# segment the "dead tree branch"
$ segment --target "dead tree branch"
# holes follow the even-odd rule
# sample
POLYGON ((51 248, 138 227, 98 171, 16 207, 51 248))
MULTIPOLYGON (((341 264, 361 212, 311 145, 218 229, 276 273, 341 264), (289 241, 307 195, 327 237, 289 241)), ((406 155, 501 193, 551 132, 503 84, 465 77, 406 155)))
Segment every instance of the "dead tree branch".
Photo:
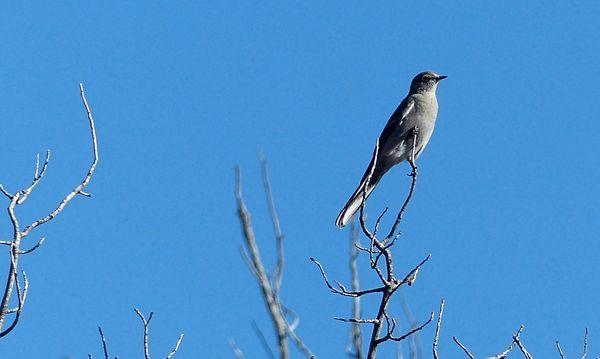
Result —
MULTIPOLYGON (((135 312, 143 323, 143 336, 144 358, 149 359, 151 358, 150 354, 149 345, 149 324, 153 317, 153 311, 150 314, 147 320, 138 308, 134 308, 135 312)), ((104 359, 109 359, 109 355, 107 347, 107 341, 101 327, 98 327, 99 333, 101 338, 104 356, 104 359)), ((182 332, 178 338, 174 347, 165 357, 167 359, 171 359, 178 351, 184 335, 182 332)), ((92 354, 88 354, 88 359, 93 359, 92 354)), ((115 359, 119 359, 116 356, 115 359)))
MULTIPOLYGON (((143 324, 143 339, 144 353, 145 359, 151 359, 149 348, 149 324, 153 317, 153 311, 150 314, 147 320, 142 313, 137 308, 133 308, 135 312, 141 320, 143 324)), ((178 350, 184 335, 182 332, 179 337, 175 345, 173 350, 168 354, 166 358, 169 359, 175 355, 178 350)))
MULTIPOLYGON (((584 338, 583 345, 583 352, 581 358, 581 359, 585 359, 587 358, 588 348, 588 328, 585 328, 584 338)), ((559 341, 556 341, 556 346, 559 353, 561 359, 565 359, 566 357, 563 352, 560 344, 559 341)))
POLYGON ((0 192, 10 200, 7 210, 12 227, 12 241, 2 241, 1 244, 10 246, 10 265, 5 288, 0 305, 0 329, 3 328, 8 314, 15 314, 12 323, 4 330, 0 332, 0 337, 7 335, 15 328, 21 315, 27 293, 28 283, 25 272, 22 272, 23 278, 23 291, 20 290, 18 273, 19 255, 28 254, 33 252, 43 244, 45 239, 43 236, 32 248, 25 250, 21 250, 21 242, 26 237, 36 228, 50 221, 59 215, 71 200, 77 195, 90 196, 84 190, 91 180, 98 162, 98 150, 94 120, 84 92, 83 84, 80 84, 80 95, 87 114, 91 135, 93 160, 83 180, 70 192, 64 197, 55 209, 43 217, 22 228, 16 212, 16 207, 23 204, 43 178, 48 168, 50 157, 50 150, 46 152, 44 163, 40 166, 39 154, 37 154, 33 179, 29 186, 12 193, 7 190, 0 184, 0 192), (17 288, 17 298, 18 302, 16 310, 9 308, 14 288, 17 288))
POLYGON ((415 326, 408 332, 403 335, 395 336, 396 321, 388 314, 388 305, 393 294, 404 284, 411 285, 416 281, 419 270, 430 259, 429 255, 418 264, 403 278, 397 276, 394 270, 394 261, 391 249, 399 235, 397 230, 415 190, 418 174, 418 170, 415 163, 418 134, 418 129, 414 128, 413 133, 411 154, 407 160, 411 167, 411 171, 409 175, 412 179, 409 191, 387 235, 383 238, 378 237, 382 218, 387 213, 388 208, 377 218, 372 231, 367 227, 365 216, 366 192, 378 161, 379 141, 376 142, 371 162, 371 167, 367 173, 361 205, 359 209, 359 223, 363 233, 370 241, 369 248, 364 248, 357 245, 357 249, 369 253, 371 267, 381 282, 381 286, 364 290, 360 290, 353 287, 351 291, 337 281, 335 288, 328 279, 323 267, 318 261, 311 259, 318 267, 327 286, 332 292, 344 296, 356 298, 369 294, 380 293, 381 297, 376 315, 371 319, 360 319, 355 317, 343 320, 354 324, 373 324, 370 338, 367 358, 371 359, 375 358, 378 346, 387 341, 401 341, 419 331, 433 320, 434 313, 421 326, 415 326))
MULTIPOLYGON (((349 264, 351 276, 351 287, 353 292, 358 292, 360 287, 359 282, 359 274, 357 266, 357 260, 359 253, 358 246, 359 235, 358 228, 352 222, 350 233, 350 259, 349 264)), ((357 322, 352 324, 349 335, 349 342, 346 349, 346 353, 352 358, 359 359, 363 359, 362 340, 362 332, 360 323, 357 322)), ((360 297, 354 297, 352 305, 352 318, 357 320, 361 317, 360 301, 360 297)))
POLYGON ((262 261, 259 248, 255 238, 250 214, 243 200, 241 185, 241 172, 238 166, 236 170, 236 186, 235 193, 238 210, 238 214, 242 226, 245 248, 242 252, 243 257, 252 273, 256 278, 276 333, 280 358, 284 359, 289 358, 289 349, 287 340, 290 339, 299 350, 308 358, 314 357, 311 351, 295 333, 295 325, 291 325, 286 318, 286 313, 291 313, 282 303, 279 295, 283 274, 284 260, 283 241, 284 237, 281 231, 279 220, 276 212, 270 184, 268 177, 266 160, 262 159, 261 164, 263 183, 276 240, 277 250, 277 262, 275 270, 271 277, 267 272, 262 261))
POLYGON ((441 326, 442 321, 445 302, 442 298, 442 300, 440 306, 438 317, 433 343, 433 358, 435 359, 439 359, 437 350, 438 346, 439 337, 441 326))
MULTIPOLYGON (((521 325, 517 332, 513 335, 513 339, 511 343, 507 349, 501 353, 493 356, 487 357, 487 359, 506 359, 515 346, 518 346, 522 353, 526 359, 531 359, 533 358, 526 349, 520 340, 520 336, 524 328, 525 327, 521 325)), ((457 344, 470 359, 475 359, 474 355, 455 337, 453 337, 454 342, 457 344)))

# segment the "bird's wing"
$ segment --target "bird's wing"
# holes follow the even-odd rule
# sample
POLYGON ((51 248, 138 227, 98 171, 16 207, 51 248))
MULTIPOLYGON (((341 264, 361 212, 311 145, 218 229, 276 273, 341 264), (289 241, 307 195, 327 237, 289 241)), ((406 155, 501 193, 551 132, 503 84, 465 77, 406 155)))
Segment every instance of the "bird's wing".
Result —
POLYGON ((415 103, 414 99, 410 96, 407 96, 400 104, 391 116, 379 137, 379 147, 382 148, 390 137, 392 133, 402 126, 406 119, 409 114, 414 111, 415 103))

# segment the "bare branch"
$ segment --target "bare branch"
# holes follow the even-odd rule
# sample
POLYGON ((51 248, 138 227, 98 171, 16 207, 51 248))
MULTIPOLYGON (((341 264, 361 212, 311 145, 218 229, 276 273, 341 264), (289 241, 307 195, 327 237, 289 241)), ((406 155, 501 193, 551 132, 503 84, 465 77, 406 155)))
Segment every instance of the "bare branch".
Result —
POLYGON ((11 194, 4 188, 2 184, 0 184, 0 192, 2 192, 9 200, 12 199, 13 195, 11 194))
POLYGON ((148 330, 149 324, 153 316, 153 312, 151 312, 147 320, 145 318, 141 312, 136 308, 134 308, 134 310, 138 316, 139 316, 143 323, 143 327, 144 327, 143 331, 144 351, 145 359, 150 359, 150 356, 148 342, 148 330))
POLYGON ((475 358, 467 348, 454 336, 453 335, 453 339, 455 343, 459 346, 470 359, 475 359, 475 358))
POLYGON ((104 358, 107 359, 109 358, 107 346, 106 339, 101 327, 99 326, 98 328, 102 343, 103 346, 104 358))
POLYGON ((258 283, 277 334, 280 353, 282 358, 286 358, 289 356, 286 338, 286 322, 281 312, 278 298, 272 288, 265 269, 263 265, 258 246, 255 239, 250 214, 243 200, 241 186, 241 172, 239 166, 236 169, 236 189, 235 193, 238 206, 238 213, 242 226, 248 256, 252 265, 258 283))
MULTIPOLYGON (((68 194, 63 199, 55 209, 46 216, 35 221, 25 228, 22 233, 22 237, 26 236, 35 228, 50 221, 60 214, 67 204, 77 195, 81 193, 91 180, 99 159, 97 141, 94 120, 89 105, 85 96, 83 84, 80 84, 80 93, 87 115, 89 123, 93 147, 93 160, 86 175, 80 184, 79 184, 68 194)), ((47 152, 47 160, 49 160, 49 152, 47 152)), ((45 164, 41 172, 45 171, 45 164)))
MULTIPOLYGON (((82 83, 80 85, 80 94, 87 113, 93 145, 93 161, 86 175, 81 183, 63 199, 55 209, 43 218, 37 220, 22 230, 18 219, 15 213, 15 207, 23 203, 45 175, 50 159, 50 151, 47 151, 44 162, 40 167, 40 162, 39 153, 36 157, 33 179, 30 185, 24 189, 11 194, 0 185, 0 190, 10 201, 7 209, 13 232, 12 240, 10 242, 11 248, 11 261, 7 278, 4 294, 0 303, 0 328, 2 328, 5 322, 7 314, 15 313, 15 319, 9 328, 0 333, 0 337, 9 333, 15 326, 21 314, 22 308, 27 294, 28 282, 24 274, 24 289, 22 293, 19 288, 18 271, 19 256, 22 254, 27 254, 32 252, 41 246, 45 239, 43 236, 32 248, 25 250, 20 249, 22 239, 26 237, 32 230, 39 226, 48 222, 57 216, 71 200, 84 189, 91 180, 98 160, 98 153, 95 127, 93 117, 85 96, 82 83), (19 304, 17 310, 10 310, 9 306, 15 285, 17 288, 17 293, 19 304)), ((9 241, 1 241, 0 244, 7 245, 9 241)))
POLYGON ((264 157, 261 154, 261 164, 263 185, 266 196, 270 215, 276 239, 277 249, 277 262, 273 276, 273 290, 275 295, 277 296, 281 286, 283 276, 284 258, 283 243, 284 237, 282 233, 278 216, 276 210, 267 170, 267 163, 264 157))
POLYGON ((396 220, 390 230, 389 234, 385 238, 384 242, 388 241, 394 237, 398 226, 403 218, 405 211, 411 199, 415 189, 418 175, 418 170, 415 161, 415 155, 416 147, 418 136, 418 129, 414 127, 413 132, 413 145, 411 155, 408 159, 408 161, 411 167, 412 171, 409 175, 412 179, 411 185, 408 196, 406 198, 397 216, 396 220))
MULTIPOLYGON (((350 263, 349 263, 352 282, 352 291, 357 292, 360 290, 359 279, 359 275, 357 267, 357 259, 359 254, 358 249, 358 243, 359 235, 358 228, 353 220, 351 225, 350 236, 350 263)), ((356 359, 363 359, 362 344, 362 331, 359 323, 353 323, 350 330, 350 336, 348 345, 346 349, 346 353, 356 359)), ((360 297, 353 298, 352 313, 352 317, 355 319, 359 319, 361 315, 360 304, 360 297)))
POLYGON ((588 341, 588 328, 585 328, 584 341, 583 350, 582 359, 586 359, 587 355, 588 341))
MULTIPOLYGON (((4 311, 4 315, 9 314, 15 314, 13 321, 9 327, 5 330, 0 333, 0 338, 5 336, 13 330, 17 325, 22 314, 22 310, 27 296, 29 284, 28 279, 24 271, 22 272, 23 278, 24 287, 22 293, 20 288, 20 284, 16 270, 15 269, 14 276, 14 281, 16 288, 18 304, 17 308, 13 309, 9 309, 4 311)), ((13 251, 12 260, 12 266, 16 268, 15 250, 13 251)))
POLYGON ((556 341, 557 351, 558 349, 559 354, 561 359, 565 359, 565 357, 561 347, 559 341, 556 341))
MULTIPOLYGON (((430 317, 426 322, 419 326, 411 330, 405 334, 399 337, 395 337, 390 334, 387 339, 385 337, 379 340, 382 342, 388 339, 395 341, 401 341, 421 330, 426 326, 433 321, 434 315, 433 311, 432 313, 431 311, 430 317)), ((395 327, 395 322, 394 325, 395 327)))
POLYGON ((236 343, 231 337, 229 340, 229 344, 236 358, 237 359, 243 359, 244 357, 243 353, 236 343))
POLYGON ((259 339, 263 348, 267 354, 271 359, 275 359, 276 357, 268 343, 264 334, 260 329, 254 319, 251 323, 254 331, 259 339))
POLYGON ((334 319, 339 321, 351 323, 362 324, 377 324, 379 320, 375 319, 368 319, 352 318, 348 318, 334 317, 334 319))
POLYGON ((21 191, 21 195, 17 203, 17 206, 21 204, 26 200, 28 196, 35 187, 42 179, 47 169, 49 163, 50 157, 50 150, 47 150, 44 163, 40 173, 39 166, 39 152, 36 156, 36 166, 33 179, 31 185, 25 189, 21 191))
POLYGON ((31 248, 27 250, 21 250, 20 249, 19 254, 28 254, 32 252, 38 248, 44 243, 45 239, 45 238, 43 235, 38 242, 31 248))
POLYGON ((433 358, 435 359, 439 359, 437 350, 439 338, 439 334, 440 332, 443 315, 443 313, 445 302, 443 298, 441 301, 438 318, 433 343, 433 358))
POLYGON ((329 289, 333 292, 344 296, 353 297, 358 297, 367 294, 372 293, 383 292, 386 287, 380 287, 367 290, 357 291, 349 291, 345 289, 345 287, 338 282, 335 283, 339 286, 341 290, 339 290, 332 286, 328 279, 323 267, 320 262, 311 257, 310 260, 317 265, 326 284, 329 289))
POLYGON ((400 283, 399 285, 406 283, 411 286, 416 280, 417 275, 421 267, 430 259, 431 255, 430 253, 429 255, 419 263, 419 264, 410 271, 400 283))
POLYGON ((521 325, 517 333, 513 336, 513 340, 517 345, 526 359, 533 359, 533 358, 529 352, 526 349, 522 343, 519 337, 524 327, 525 326, 521 325))
POLYGON ((379 137, 376 142, 372 157, 372 165, 367 176, 363 192, 361 204, 359 214, 359 222, 363 232, 372 242, 375 236, 371 234, 366 225, 365 220, 364 213, 365 203, 366 205, 367 190, 375 168, 377 163, 379 146, 379 137))
POLYGON ((178 350, 184 336, 183 332, 179 337, 177 341, 173 350, 167 355, 166 359, 170 359, 175 355, 178 350))

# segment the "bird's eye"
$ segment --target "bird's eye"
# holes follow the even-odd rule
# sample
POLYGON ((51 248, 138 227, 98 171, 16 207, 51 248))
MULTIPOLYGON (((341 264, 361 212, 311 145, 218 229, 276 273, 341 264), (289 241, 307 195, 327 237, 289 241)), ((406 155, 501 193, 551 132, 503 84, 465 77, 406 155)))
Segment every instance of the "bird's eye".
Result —
POLYGON ((423 75, 422 80, 422 81, 427 82, 430 80, 431 80, 431 76, 429 75, 423 75))

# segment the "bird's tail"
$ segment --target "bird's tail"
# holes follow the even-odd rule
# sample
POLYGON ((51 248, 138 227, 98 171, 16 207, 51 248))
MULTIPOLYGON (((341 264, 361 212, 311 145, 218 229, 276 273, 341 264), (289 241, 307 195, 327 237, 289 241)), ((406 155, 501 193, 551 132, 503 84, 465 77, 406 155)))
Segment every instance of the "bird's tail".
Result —
POLYGON ((367 173, 366 173, 357 189, 355 191, 340 212, 335 222, 337 227, 341 228, 347 225, 352 217, 355 213, 360 207, 362 203, 364 196, 365 200, 366 200, 373 190, 379 181, 380 176, 372 175, 367 187, 367 173))

